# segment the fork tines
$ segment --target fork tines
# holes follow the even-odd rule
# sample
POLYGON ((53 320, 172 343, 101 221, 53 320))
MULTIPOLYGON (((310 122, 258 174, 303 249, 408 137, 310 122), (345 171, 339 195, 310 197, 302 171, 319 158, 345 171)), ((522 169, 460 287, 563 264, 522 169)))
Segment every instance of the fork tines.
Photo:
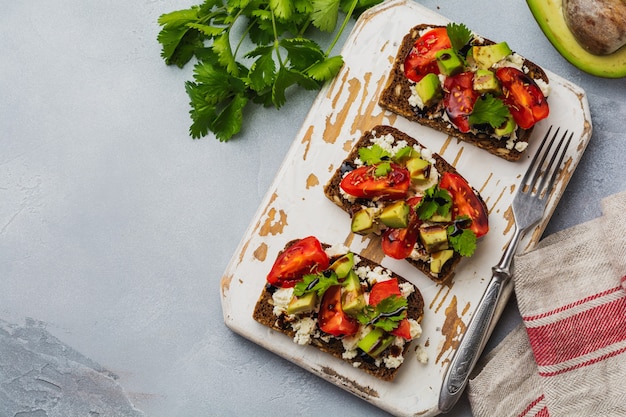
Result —
POLYGON ((535 154, 527 171, 522 181, 522 192, 536 192, 541 198, 551 190, 553 186, 568 148, 573 136, 573 132, 569 134, 569 137, 565 140, 568 135, 568 130, 564 132, 560 140, 556 141, 559 135, 559 126, 550 140, 548 140, 551 134, 552 126, 550 126, 544 137, 538 150, 535 154), (547 165, 544 166, 546 159, 551 152, 555 141, 557 145, 547 165), (558 155, 558 163, 554 163, 558 155), (545 144, 548 145, 544 151, 545 144), (539 179, 542 180, 538 185, 539 179))

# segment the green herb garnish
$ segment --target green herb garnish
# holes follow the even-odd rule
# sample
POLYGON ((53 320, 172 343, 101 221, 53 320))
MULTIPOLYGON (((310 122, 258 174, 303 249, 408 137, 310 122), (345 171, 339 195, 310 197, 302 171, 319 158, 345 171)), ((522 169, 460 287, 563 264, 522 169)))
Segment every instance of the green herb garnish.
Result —
POLYGON ((454 251, 465 257, 471 257, 475 251, 477 239, 476 234, 471 229, 467 228, 471 223, 471 219, 466 216, 459 216, 454 222, 454 223, 447 228, 448 240, 454 251))
POLYGON ((374 165, 382 161, 388 160, 391 156, 389 152, 377 144, 375 144, 370 147, 364 148, 359 148, 358 152, 359 154, 359 158, 367 165, 374 165))
POLYGON ((435 185, 435 186, 429 188, 425 191, 424 195, 419 203, 416 207, 416 211, 420 220, 429 220, 433 215, 438 214, 442 216, 447 216, 452 208, 452 197, 448 191, 435 185))
POLYGON ((374 173, 375 177, 382 177, 387 175, 392 170, 390 162, 382 162, 378 164, 377 163, 374 173))
POLYGON ((294 295, 299 297, 307 293, 315 292, 321 297, 328 288, 334 285, 338 285, 339 283, 336 272, 329 270, 315 274, 307 274, 303 276, 303 280, 297 283, 294 287, 294 295))
POLYGON ((471 41, 473 36, 471 31, 468 27, 463 24, 458 24, 453 22, 446 25, 446 30, 451 42, 451 45, 454 50, 458 52, 471 41))
POLYGON ((344 64, 341 55, 330 56, 331 52, 351 17, 380 2, 382 0, 206 0, 201 4, 159 16, 158 24, 162 27, 156 39, 162 46, 161 55, 166 64, 182 68, 193 58, 197 59, 193 73, 193 80, 186 82, 185 87, 190 100, 192 122, 189 133, 194 139, 205 136, 211 131, 221 141, 228 141, 239 132, 243 124, 244 109, 249 102, 280 108, 286 103, 286 89, 296 85, 306 89, 319 89, 323 83, 333 78, 344 64), (345 13, 344 19, 325 51, 315 42, 305 37, 310 31, 334 32, 338 25, 340 12, 345 13), (244 51, 244 45, 251 45, 250 51, 244 51))
POLYGON ((492 127, 495 128, 502 126, 511 115, 510 111, 501 99, 499 99, 490 94, 486 94, 475 102, 472 112, 469 117, 469 123, 473 125, 488 124, 492 127))
POLYGON ((407 316, 407 309, 408 303, 406 299, 400 296, 392 295, 382 300, 375 306, 367 305, 357 318, 361 324, 374 326, 386 331, 391 331, 398 327, 399 322, 407 316))

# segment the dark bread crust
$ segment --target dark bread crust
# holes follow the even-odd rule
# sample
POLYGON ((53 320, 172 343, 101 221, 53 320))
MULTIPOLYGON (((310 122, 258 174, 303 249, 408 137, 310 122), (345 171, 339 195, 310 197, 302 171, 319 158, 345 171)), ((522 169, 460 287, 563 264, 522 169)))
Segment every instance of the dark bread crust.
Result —
MULTIPOLYGON (((352 364, 359 363, 359 369, 384 381, 393 381, 402 366, 395 368, 388 368, 383 365, 379 366, 365 360, 360 356, 350 359, 342 357, 344 348, 340 339, 332 337, 326 341, 316 338, 311 338, 311 345, 335 357, 352 364)), ((276 289, 267 284, 263 290, 254 309, 253 316, 255 321, 274 330, 293 338, 296 333, 284 316, 276 317, 273 312, 272 292, 276 289)), ((416 290, 407 297, 408 306, 407 317, 415 320, 420 324, 424 313, 424 299, 418 288, 412 284, 416 290)), ((381 265, 359 255, 360 261, 356 266, 368 266, 372 268, 381 265)), ((397 278, 399 285, 409 281, 387 269, 393 277, 397 278)), ((411 344, 410 342, 405 344, 402 353, 406 361, 406 354, 411 344)), ((286 244, 285 249, 295 242, 293 241, 286 244)), ((327 248, 327 244, 322 245, 327 248)))
MULTIPOLYGON (((423 148, 424 146, 414 138, 403 132, 393 127, 384 125, 379 125, 364 133, 354 146, 344 161, 343 165, 353 163, 358 156, 358 152, 359 148, 371 146, 370 138, 377 136, 383 136, 390 133, 398 141, 403 140, 407 142, 409 146, 416 145, 423 148)), ((343 176, 341 167, 337 169, 324 188, 324 192, 327 198, 347 212, 351 216, 360 209, 361 205, 358 199, 353 203, 343 198, 340 189, 340 184, 343 176)), ((452 279, 455 269, 463 257, 455 252, 451 260, 445 263, 440 273, 434 276, 430 271, 430 266, 428 262, 407 258, 405 260, 418 269, 436 283, 442 283, 447 282, 452 279)), ((463 177, 454 167, 438 154, 434 153, 432 155, 435 160, 435 167, 440 174, 447 172, 454 173, 463 177)), ((486 212, 488 211, 484 201, 476 189, 472 189, 478 197, 486 212)))
MULTIPOLYGON (((400 46, 385 86, 379 99, 379 105, 383 108, 398 114, 409 120, 414 121, 463 140, 509 161, 518 161, 524 153, 513 149, 506 149, 506 139, 498 139, 481 132, 475 134, 471 132, 463 133, 456 129, 449 123, 439 117, 430 118, 428 109, 421 110, 411 106, 408 100, 411 95, 410 87, 413 83, 404 76, 404 60, 412 48, 421 31, 428 28, 436 28, 443 26, 423 24, 413 27, 403 40, 400 46)), ((547 83, 549 82, 547 75, 541 68, 525 58, 524 66, 527 70, 527 75, 534 79, 540 79, 547 83)), ((518 127, 517 134, 518 141, 528 142, 532 128, 526 130, 518 127)), ((484 39, 483 44, 494 44, 492 40, 484 39)))

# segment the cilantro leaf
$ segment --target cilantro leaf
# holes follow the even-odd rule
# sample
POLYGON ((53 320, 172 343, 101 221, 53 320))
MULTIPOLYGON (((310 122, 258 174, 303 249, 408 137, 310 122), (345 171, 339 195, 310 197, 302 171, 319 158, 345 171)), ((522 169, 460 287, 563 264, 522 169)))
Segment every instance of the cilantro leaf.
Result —
POLYGON ((367 305, 363 311, 359 314, 357 316, 358 321, 364 325, 371 325, 386 331, 391 331, 398 327, 399 322, 406 318, 407 314, 408 303, 405 298, 397 295, 392 295, 382 300, 375 306, 367 305))
POLYGON ((322 31, 331 32, 335 27, 337 23, 340 3, 340 0, 312 0, 313 11, 311 15, 313 25, 322 31))
POLYGON ((404 161, 414 155, 414 151, 412 147, 408 146, 406 146, 396 151, 396 152, 393 156, 393 160, 396 161, 400 162, 404 161))
POLYGON ((317 62, 325 59, 324 54, 318 45, 314 41, 303 38, 293 38, 291 39, 285 39, 280 42, 280 46, 284 48, 287 52, 287 57, 291 65, 291 68, 302 72, 317 62))
POLYGON ((429 220, 433 215, 438 214, 442 216, 447 216, 452 208, 452 197, 448 191, 435 185, 426 190, 421 200, 417 206, 416 211, 420 220, 429 220))
POLYGON ((254 91, 260 92, 271 87, 276 75, 276 65, 272 56, 273 48, 270 46, 261 46, 247 55, 250 58, 258 56, 258 59, 251 65, 249 73, 250 84, 254 91))
POLYGON ((228 141, 233 136, 240 131, 242 126, 243 114, 243 110, 248 101, 246 97, 241 94, 236 94, 223 108, 217 115, 211 126, 211 130, 216 131, 216 138, 221 141, 228 141))
POLYGON ((276 108, 280 108, 286 101, 285 90, 296 83, 306 89, 315 89, 319 87, 316 81, 310 78, 298 71, 283 67, 278 72, 272 90, 272 101, 276 108))
POLYGON ((370 147, 366 148, 358 148, 359 158, 367 165, 374 165, 384 160, 388 160, 392 155, 387 151, 377 144, 375 144, 370 147))
POLYGON ((291 0, 269 0, 269 5, 271 9, 275 14, 278 18, 285 19, 290 19, 295 10, 295 6, 291 0))
POLYGON ((321 82, 328 81, 334 78, 339 71, 343 65, 343 58, 340 56, 334 56, 321 61, 316 63, 309 67, 305 74, 309 75, 312 78, 316 80, 321 82))
POLYGON ((337 276, 334 272, 329 274, 327 273, 322 272, 315 274, 307 274, 303 276, 303 280, 297 283, 294 287, 294 295, 299 297, 310 292, 315 292, 321 297, 327 289, 331 286, 340 284, 339 283, 337 276))
POLYGON ((248 102, 279 108, 286 104, 288 87, 297 86, 306 89, 319 89, 323 83, 335 77, 343 65, 342 56, 330 56, 330 52, 343 33, 349 19, 382 0, 204 0, 200 4, 160 15, 157 23, 162 27, 156 38, 161 46, 161 56, 167 65, 185 66, 193 57, 197 59, 193 81, 185 82, 185 88, 190 99, 190 135, 195 139, 212 133, 221 141, 227 141, 239 132, 243 124, 244 110, 248 102), (311 39, 305 38, 312 30, 334 32, 326 51, 311 39), (342 24, 338 24, 340 11, 346 12, 342 24))
POLYGON ((461 255, 461 256, 468 257, 472 256, 476 248, 477 239, 476 235, 472 230, 468 229, 460 229, 460 234, 458 229, 454 225, 450 225, 447 230, 448 236, 448 240, 453 249, 461 255))
POLYGON ((473 125, 486 124, 488 123, 491 127, 496 128, 501 126, 511 115, 510 111, 501 99, 495 98, 492 94, 487 94, 475 102, 473 110, 469 117, 469 123, 473 125))
POLYGON ((448 36, 450 39, 452 48, 456 51, 459 51, 472 40, 472 32, 463 24, 459 24, 452 22, 446 26, 448 36))
POLYGON ((374 174, 377 177, 382 177, 387 175, 392 170, 390 162, 382 162, 378 164, 377 164, 375 169, 374 174))

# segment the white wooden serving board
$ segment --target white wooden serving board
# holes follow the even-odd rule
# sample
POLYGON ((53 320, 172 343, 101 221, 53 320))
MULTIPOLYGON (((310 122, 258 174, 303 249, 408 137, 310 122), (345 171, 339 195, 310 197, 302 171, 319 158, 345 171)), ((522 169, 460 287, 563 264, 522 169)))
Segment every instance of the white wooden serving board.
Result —
POLYGON ((550 199, 544 218, 533 233, 529 233, 520 246, 520 251, 531 249, 538 241, 590 139, 592 127, 585 93, 581 88, 549 72, 551 91, 549 96, 550 116, 537 125, 525 158, 518 162, 508 162, 456 139, 406 120, 380 108, 377 103, 401 39, 416 24, 448 24, 446 18, 410 0, 391 0, 371 9, 359 18, 341 53, 346 63, 333 82, 324 87, 316 98, 304 123, 224 274, 221 284, 221 298, 225 323, 232 330, 392 414, 430 416, 438 414, 437 403, 444 374, 491 276, 491 267, 497 263, 513 232, 513 220, 510 206, 520 181, 550 124, 574 131, 574 142, 568 151, 566 166, 550 199), (384 257, 377 245, 368 245, 369 240, 350 233, 350 217, 323 196, 323 187, 360 135, 378 124, 389 124, 406 132, 453 164, 483 196, 489 209, 490 233, 480 241, 474 257, 463 260, 452 284, 440 287, 405 262, 384 257), (355 252, 380 262, 419 286, 425 300, 425 312, 422 324, 423 334, 410 349, 400 373, 394 382, 383 382, 310 346, 299 346, 288 337, 270 330, 252 320, 253 308, 265 284, 265 279, 277 254, 289 240, 314 235, 325 243, 345 243, 355 252), (414 352, 417 345, 424 347, 429 355, 427 364, 419 363, 414 352))

